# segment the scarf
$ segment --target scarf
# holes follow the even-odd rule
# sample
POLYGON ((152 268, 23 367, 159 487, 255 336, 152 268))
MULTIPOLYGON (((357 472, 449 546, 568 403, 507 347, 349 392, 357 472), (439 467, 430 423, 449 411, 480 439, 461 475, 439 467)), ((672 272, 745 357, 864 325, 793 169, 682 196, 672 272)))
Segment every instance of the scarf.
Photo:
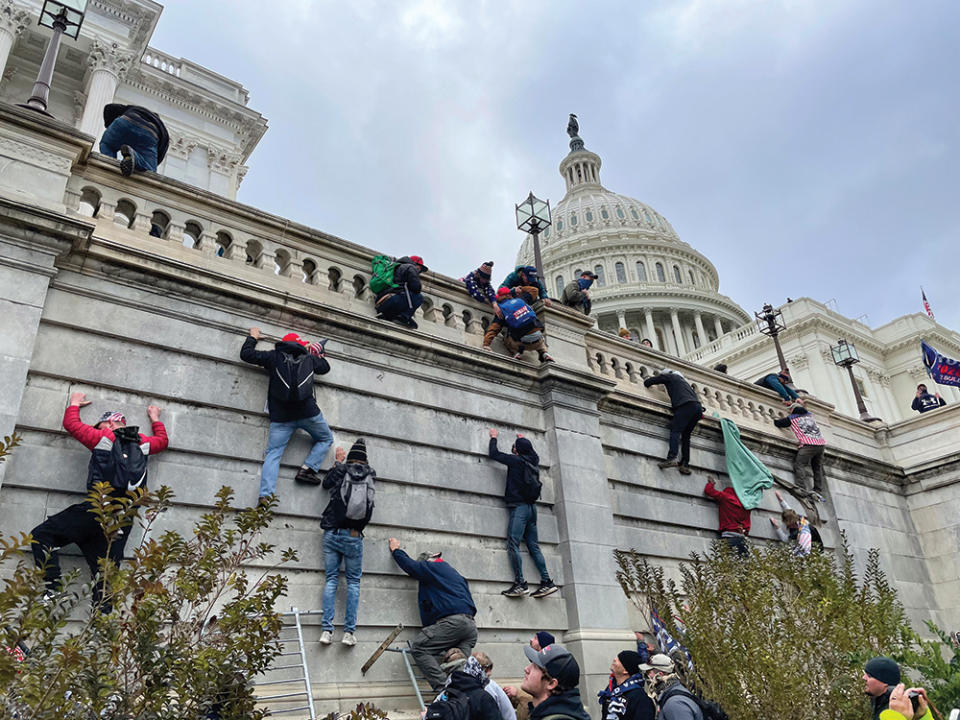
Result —
POLYGON ((594 280, 590 278, 579 278, 577 282, 580 290, 585 290, 590 288, 594 280))

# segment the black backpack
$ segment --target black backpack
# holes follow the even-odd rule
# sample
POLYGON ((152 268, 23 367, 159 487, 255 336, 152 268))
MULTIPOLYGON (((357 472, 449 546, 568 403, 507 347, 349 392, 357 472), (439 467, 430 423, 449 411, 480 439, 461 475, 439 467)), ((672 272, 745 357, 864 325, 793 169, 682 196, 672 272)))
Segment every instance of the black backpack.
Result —
POLYGON ((314 364, 311 356, 307 353, 297 355, 281 352, 281 360, 275 367, 271 379, 269 390, 271 397, 278 401, 294 403, 301 402, 313 396, 314 386, 314 364))
POLYGON ((703 699, 688 691, 678 687, 667 692, 662 700, 659 704, 661 709, 665 704, 668 699, 674 696, 682 696, 693 700, 700 710, 704 720, 729 720, 728 716, 724 710, 715 702, 703 699))
POLYGON ((423 720, 470 720, 470 710, 469 695, 455 688, 447 687, 438 698, 427 706, 423 720))
POLYGON ((539 467, 524 458, 521 458, 524 464, 522 477, 518 483, 518 491, 521 498, 527 503, 533 504, 539 499, 542 488, 542 483, 539 478, 539 467))
POLYGON ((115 440, 110 451, 100 451, 96 459, 102 479, 110 484, 113 489, 122 492, 144 486, 147 478, 147 459, 140 446, 142 441, 137 426, 127 426, 114 429, 115 440))

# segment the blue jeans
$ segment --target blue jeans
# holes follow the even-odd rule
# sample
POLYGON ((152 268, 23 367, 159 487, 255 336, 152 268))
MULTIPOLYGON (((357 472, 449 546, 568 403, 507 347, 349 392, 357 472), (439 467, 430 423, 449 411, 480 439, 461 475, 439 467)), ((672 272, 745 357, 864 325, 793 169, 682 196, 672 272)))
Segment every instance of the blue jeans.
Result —
POLYGON ((299 428, 307 432, 315 442, 305 461, 306 465, 315 471, 319 469, 333 442, 333 436, 321 413, 313 417, 285 422, 271 422, 269 427, 268 444, 262 469, 259 497, 273 494, 276 490, 280 461, 287 445, 294 432, 299 428))
POLYGON ((525 541, 528 550, 541 577, 541 581, 546 582, 550 580, 545 561, 538 542, 537 519, 537 512, 534 504, 522 504, 510 509, 510 514, 508 526, 508 553, 516 582, 524 582, 522 563, 519 547, 521 540, 525 541))
POLYGON ((784 401, 797 400, 799 397, 798 393, 790 388, 782 384, 777 375, 771 374, 764 377, 764 385, 768 388, 773 390, 779 394, 784 401))
POLYGON ((346 578, 347 591, 346 610, 343 631, 353 633, 356 629, 362 567, 363 546, 361 537, 352 537, 349 530, 325 530, 322 543, 325 565, 325 576, 326 580, 323 595, 322 629, 333 632, 334 628, 335 602, 336 593, 339 582, 339 569, 342 561, 346 578))
POLYGON ((387 319, 401 318, 407 320, 411 320, 415 312, 423 303, 423 297, 421 293, 410 293, 410 303, 407 302, 407 295, 402 289, 401 292, 393 294, 381 302, 377 307, 377 312, 383 315, 387 319))
POLYGON ((112 157, 117 157, 122 145, 127 145, 134 151, 135 169, 143 171, 156 171, 158 164, 157 156, 158 140, 154 134, 122 116, 115 119, 106 129, 100 141, 99 149, 100 153, 112 157))

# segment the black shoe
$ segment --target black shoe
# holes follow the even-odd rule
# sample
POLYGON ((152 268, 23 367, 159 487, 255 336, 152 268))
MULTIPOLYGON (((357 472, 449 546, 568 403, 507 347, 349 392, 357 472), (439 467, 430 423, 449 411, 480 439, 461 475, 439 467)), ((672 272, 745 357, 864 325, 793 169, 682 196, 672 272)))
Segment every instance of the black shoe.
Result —
POLYGON ((418 323, 414 320, 411 318, 404 320, 404 324, 408 327, 412 329, 417 329, 418 327, 418 323))
POLYGON ((515 598, 526 597, 529 593, 529 589, 526 582, 515 582, 511 587, 501 592, 501 594, 507 597, 515 598))
POLYGON ((691 475, 692 471, 688 466, 684 465, 679 465, 678 468, 679 473, 683 475, 691 475))
POLYGON ((122 159, 120 163, 121 174, 128 177, 133 174, 135 161, 135 153, 129 145, 122 145, 120 148, 122 159))
POLYGON ((532 597, 539 599, 559 591, 559 587, 554 584, 551 579, 546 581, 541 582, 536 590, 531 593, 532 597))
POLYGON ((666 460, 658 462, 657 465, 660 469, 665 469, 673 467, 677 467, 680 465, 675 458, 667 458, 666 460))
POLYGON ((305 468, 301 467, 298 471, 295 477, 295 481, 301 483, 312 485, 317 485, 322 484, 324 472, 320 471, 315 471, 309 468, 305 468))

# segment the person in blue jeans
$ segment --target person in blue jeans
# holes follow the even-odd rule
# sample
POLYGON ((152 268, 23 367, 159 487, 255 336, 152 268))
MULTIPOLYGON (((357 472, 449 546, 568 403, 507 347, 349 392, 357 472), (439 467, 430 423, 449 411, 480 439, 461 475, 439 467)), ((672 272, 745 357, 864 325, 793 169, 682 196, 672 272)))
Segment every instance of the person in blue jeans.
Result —
POLYGON ((290 438, 299 429, 308 433, 314 442, 311 450, 295 477, 295 481, 317 485, 323 480, 318 471, 333 442, 333 436, 316 402, 314 395, 314 376, 326 374, 331 369, 324 355, 324 341, 309 343, 294 333, 288 333, 269 351, 257 351, 256 345, 261 336, 259 329, 253 326, 240 351, 240 358, 245 362, 263 367, 270 377, 267 404, 270 421, 268 443, 262 468, 258 503, 263 503, 276 492, 280 461, 290 438))
POLYGON ((336 449, 336 462, 323 479, 323 487, 330 492, 330 499, 321 516, 321 526, 324 532, 322 541, 325 571, 325 585, 323 595, 322 631, 318 642, 324 645, 332 644, 333 637, 336 593, 339 582, 340 566, 344 568, 347 593, 342 645, 354 646, 362 571, 363 545, 363 530, 372 517, 375 473, 368 463, 365 440, 360 437, 346 454, 342 447, 336 449))
POLYGON ((792 379, 788 370, 784 369, 778 373, 771 373, 761 378, 756 384, 757 384, 777 392, 784 402, 789 404, 800 400, 799 394, 788 385, 792 383, 792 379))
POLYGON ((507 466, 507 475, 504 498, 509 511, 507 547, 515 582, 501 594, 508 597, 523 597, 529 594, 536 598, 541 598, 554 593, 559 589, 550 578, 538 540, 536 500, 539 495, 539 489, 534 493, 529 490, 530 469, 535 469, 535 474, 539 483, 539 456, 534 450, 531 441, 519 433, 510 454, 499 452, 497 445, 498 431, 491 427, 488 453, 490 458, 507 466), (522 560, 520 549, 520 542, 525 543, 541 578, 540 586, 531 593, 523 575, 522 560))
POLYGON ((155 172, 159 164, 163 161, 169 145, 169 135, 164 124, 158 115, 144 107, 111 103, 104 107, 104 122, 106 129, 100 140, 99 149, 100 153, 115 158, 118 153, 122 156, 121 165, 121 173, 125 176, 130 176, 134 170, 155 172))

